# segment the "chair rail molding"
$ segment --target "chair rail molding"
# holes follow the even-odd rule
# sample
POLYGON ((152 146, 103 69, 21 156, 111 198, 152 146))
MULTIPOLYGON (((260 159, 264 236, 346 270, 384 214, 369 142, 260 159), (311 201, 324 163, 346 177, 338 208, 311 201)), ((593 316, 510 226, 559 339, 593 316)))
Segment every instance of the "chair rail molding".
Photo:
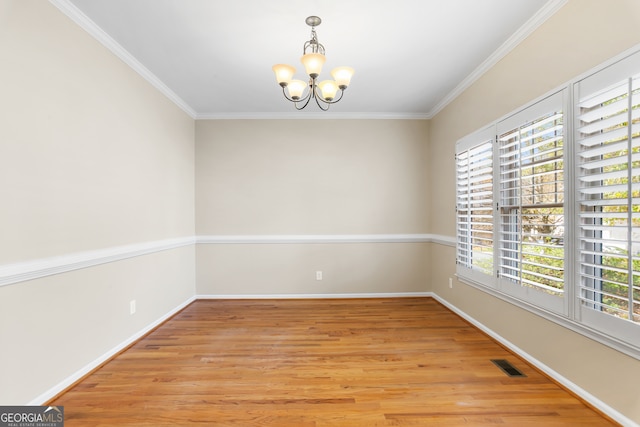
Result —
POLYGON ((195 244, 195 237, 183 237, 112 247, 96 250, 80 252, 10 264, 0 265, 0 286, 4 286, 66 272, 126 259, 195 244))
POLYGON ((455 247, 455 238, 436 234, 336 234, 334 235, 206 235, 175 238, 99 249, 25 261, 10 264, 0 265, 0 287, 62 273, 158 252, 195 244, 341 244, 364 243, 431 243, 455 247))
POLYGON ((455 239, 451 237, 431 234, 338 234, 332 235, 324 234, 322 235, 201 235, 197 237, 197 244, 310 244, 343 243, 436 243, 455 246, 455 239))

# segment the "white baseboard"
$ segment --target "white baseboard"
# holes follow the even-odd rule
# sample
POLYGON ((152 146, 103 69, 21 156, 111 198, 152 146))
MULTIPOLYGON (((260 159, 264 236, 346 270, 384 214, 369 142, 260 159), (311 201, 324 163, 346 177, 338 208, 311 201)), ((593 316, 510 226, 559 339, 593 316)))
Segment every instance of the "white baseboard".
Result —
POLYGON ((430 292, 403 292, 399 293, 341 293, 319 294, 233 294, 198 295, 197 294, 196 299, 283 299, 338 299, 342 298, 346 299, 353 298, 391 298, 414 297, 431 297, 434 295, 430 292))
POLYGON ((640 427, 640 425, 636 423, 588 392, 523 350, 458 308, 436 294, 432 293, 432 296, 439 302, 458 315, 525 360, 566 388, 597 409, 625 427, 640 427))
POLYGON ((411 297, 432 297, 458 315, 540 370, 566 388, 615 421, 626 427, 640 427, 639 425, 546 365, 447 301, 432 292, 403 292, 399 293, 344 293, 322 294, 246 294, 198 295, 190 298, 157 320, 141 330, 53 387, 30 401, 27 405, 42 405, 56 396, 98 367, 141 338, 162 323, 183 309, 192 302, 199 299, 315 299, 354 298, 388 298, 411 297))
POLYGON ((200 295, 192 297, 144 328, 139 331, 118 345, 80 369, 56 385, 30 401, 25 405, 42 405, 61 393, 98 367, 141 338, 168 319, 183 309, 197 299, 293 299, 316 298, 386 298, 409 297, 427 297, 434 296, 430 292, 412 292, 410 293, 367 293, 333 294, 268 294, 258 295, 254 294, 234 295, 200 295))
POLYGON ((83 367, 70 376, 35 398, 25 405, 34 406, 42 405, 64 391, 75 383, 126 348, 134 343, 175 314, 179 312, 196 299, 194 296, 185 301, 160 318, 150 324, 104 354, 83 367))

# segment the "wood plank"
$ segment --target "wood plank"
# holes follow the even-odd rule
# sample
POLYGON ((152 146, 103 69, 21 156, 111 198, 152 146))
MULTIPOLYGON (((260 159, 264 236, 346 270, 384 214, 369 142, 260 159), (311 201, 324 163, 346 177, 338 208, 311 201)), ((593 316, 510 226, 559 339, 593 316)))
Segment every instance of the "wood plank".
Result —
POLYGON ((65 426, 179 426, 196 425, 219 426, 337 427, 354 426, 484 426, 488 425, 541 426, 607 426, 616 425, 544 375, 431 298, 382 298, 378 299, 282 300, 198 300, 50 403, 65 406, 65 426), (490 359, 506 359, 527 377, 507 377, 490 359))

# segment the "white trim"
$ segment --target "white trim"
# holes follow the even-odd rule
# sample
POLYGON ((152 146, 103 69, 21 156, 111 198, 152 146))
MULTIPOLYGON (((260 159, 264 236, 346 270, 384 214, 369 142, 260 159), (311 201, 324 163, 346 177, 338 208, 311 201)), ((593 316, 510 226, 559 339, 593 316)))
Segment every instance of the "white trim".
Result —
MULTIPOLYGON (((487 124, 473 131, 459 139, 456 143, 478 134, 487 128, 494 126, 503 121, 544 100, 568 89, 579 83, 583 80, 635 54, 640 52, 640 42, 632 47, 613 57, 603 62, 574 78, 570 79, 526 103, 501 116, 487 124)), ((569 118, 573 119, 573 112, 566 108, 565 120, 569 118)), ((571 107, 573 94, 568 93, 567 106, 571 107)))
POLYGON ((428 234, 372 234, 370 235, 205 235, 197 237, 197 244, 306 244, 339 243, 427 243, 434 242, 434 238, 440 241, 446 241, 447 237, 428 234))
POLYGON ((139 331, 101 356, 92 361, 68 377, 40 395, 30 401, 25 405, 42 405, 67 389, 97 368, 117 355, 117 354, 136 342, 174 315, 181 311, 195 300, 195 297, 191 297, 170 311, 166 314, 139 331))
POLYGON ((442 235, 430 235, 432 236, 430 242, 433 243, 445 246, 447 246, 455 248, 456 246, 456 238, 454 237, 442 235))
POLYGON ((179 238, 148 242, 69 254, 48 258, 39 259, 0 266, 0 286, 4 286, 57 274, 144 255, 194 244, 195 237, 179 238))
POLYGON ((568 81, 565 85, 570 85, 572 86, 579 83, 589 77, 631 56, 640 51, 640 43, 639 43, 611 58, 586 71, 574 78, 568 81))
MULTIPOLYGON (((564 282, 572 286, 565 287, 565 308, 566 314, 556 314, 527 302, 496 288, 496 275, 491 279, 486 275, 481 279, 470 276, 464 271, 457 268, 458 276, 461 281, 480 290, 540 316, 546 319, 634 358, 640 360, 640 343, 623 341, 617 332, 621 329, 617 327, 610 329, 608 333, 584 322, 580 317, 580 305, 577 299, 577 295, 571 287, 576 285, 576 281, 564 282)), ((575 96, 575 86, 585 79, 640 52, 640 43, 631 48, 583 73, 578 77, 569 80, 563 84, 494 121, 492 123, 497 124, 560 92, 568 94, 563 102, 563 107, 566 112, 565 117, 565 123, 570 125, 571 132, 566 132, 565 137, 570 143, 565 154, 565 182, 573 183, 573 191, 566 192, 565 203, 566 208, 565 217, 575 213, 576 206, 574 201, 576 187, 575 168, 574 162, 576 154, 571 151, 574 145, 575 129, 573 105, 575 96)), ((573 227, 568 227, 565 234, 566 253, 573 253, 574 258, 565 263, 565 277, 574 277, 576 266, 580 264, 578 246, 576 240, 575 223, 573 227)), ((499 173, 499 168, 494 168, 495 173, 499 173)), ((634 332, 625 335, 634 336, 634 332)))
POLYGON ((87 375, 102 364, 108 361, 143 337, 168 319, 182 310, 194 301, 202 299, 278 299, 335 298, 379 298, 402 297, 432 297, 457 315, 461 317, 522 358, 563 386, 615 421, 626 427, 636 427, 640 426, 630 419, 532 356, 486 326, 433 292, 410 292, 408 293, 373 293, 331 294, 286 294, 220 295, 200 295, 192 297, 146 327, 141 330, 45 392, 30 401, 25 405, 42 405, 62 392, 87 375))
POLYGON ((456 277, 463 283, 527 311, 535 314, 545 319, 568 329, 636 359, 640 360, 640 352, 638 348, 629 343, 620 340, 612 336, 592 328, 585 324, 545 309, 496 289, 487 285, 482 282, 476 281, 471 278, 456 274, 456 277))
POLYGON ((198 113, 148 69, 88 17, 69 0, 48 0, 52 4, 129 66, 192 118, 198 120, 260 119, 373 119, 377 120, 387 119, 427 120, 432 118, 467 89, 476 81, 516 47, 543 23, 565 5, 568 0, 550 0, 491 55, 428 112, 421 113, 330 112, 325 114, 313 113, 274 113, 270 112, 256 113, 198 113))
POLYGON ((436 294, 433 294, 434 299, 482 331, 514 353, 518 355, 553 379, 564 387, 574 393, 597 409, 625 427, 638 427, 639 425, 585 390, 537 359, 469 315, 436 294))
POLYGON ((427 115, 428 120, 432 118, 460 95, 516 47, 542 24, 566 4, 568 0, 549 0, 542 8, 521 27, 492 54, 437 104, 427 115))
POLYGON ((195 119, 197 115, 195 111, 182 99, 156 76, 110 36, 89 18, 69 0, 49 0, 49 2, 59 9, 63 13, 108 49, 116 56, 140 75, 157 90, 164 95, 192 118, 195 119))
POLYGON ((246 114, 242 113, 234 114, 206 113, 197 115, 195 119, 412 119, 427 120, 431 119, 466 90, 514 49, 548 19, 566 4, 568 0, 549 0, 546 4, 495 51, 449 93, 443 98, 427 113, 343 113, 335 112, 322 114, 318 113, 313 114, 287 113, 252 113, 246 114))
POLYGON ((323 244, 332 243, 337 244, 360 243, 433 243, 455 247, 455 238, 447 236, 432 234, 375 234, 371 235, 210 235, 169 239, 100 249, 3 265, 0 265, 0 287, 103 264, 195 244, 323 244))
POLYGON ((196 120, 278 120, 282 119, 287 120, 298 120, 302 119, 315 120, 329 119, 334 120, 338 119, 357 120, 426 120, 430 118, 425 113, 389 113, 367 112, 339 112, 335 111, 322 113, 314 112, 287 112, 277 113, 273 112, 253 113, 204 113, 195 115, 196 120))
POLYGON ((218 294, 196 295, 196 300, 213 299, 227 300, 234 299, 242 300, 247 299, 347 299, 370 298, 398 298, 421 297, 433 297, 433 292, 401 292, 399 293, 337 293, 315 294, 218 294))

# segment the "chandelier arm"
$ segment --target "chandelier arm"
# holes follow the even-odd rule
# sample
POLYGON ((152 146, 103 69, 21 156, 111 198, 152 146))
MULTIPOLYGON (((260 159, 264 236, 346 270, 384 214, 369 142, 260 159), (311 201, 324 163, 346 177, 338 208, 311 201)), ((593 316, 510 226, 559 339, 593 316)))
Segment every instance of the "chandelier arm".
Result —
POLYGON ((295 108, 300 111, 301 110, 303 110, 309 103, 311 99, 311 98, 315 98, 315 96, 311 96, 311 91, 310 91, 305 99, 306 99, 306 101, 302 107, 300 107, 298 106, 298 102, 304 101, 302 100, 299 101, 294 103, 295 108))
POLYGON ((316 101, 316 103, 318 106, 322 111, 326 111, 329 109, 330 105, 331 104, 327 103, 323 100, 317 97, 315 97, 316 101), (321 104, 320 101, 322 101, 326 106, 326 107, 321 104))
POLYGON ((338 102, 342 99, 344 92, 344 90, 343 89, 339 89, 340 91, 338 98, 330 101, 325 101, 327 100, 322 99, 323 102, 327 104, 334 104, 338 102))
POLYGON ((306 96, 300 100, 294 101, 294 105, 297 110, 303 110, 309 103, 311 99, 315 97, 315 90, 314 92, 315 84, 315 79, 311 78, 309 82, 308 87, 308 91, 306 96), (300 107, 298 103, 305 101, 304 103, 305 104, 300 107))
POLYGON ((308 91, 307 95, 304 97, 297 100, 291 98, 287 95, 286 90, 285 91, 286 86, 282 86, 283 94, 286 99, 291 102, 297 103, 305 101, 307 101, 307 104, 310 96, 310 91, 308 91))
POLYGON ((305 108, 310 103, 311 97, 315 99, 316 103, 321 110, 326 111, 328 110, 330 105, 338 102, 342 99, 345 89, 339 89, 340 92, 338 98, 330 101, 328 101, 321 97, 318 91, 318 87, 315 81, 316 79, 311 78, 306 96, 297 100, 292 98, 287 95, 286 90, 286 86, 282 86, 283 94, 285 98, 289 101, 294 103, 297 110, 301 110, 305 108), (300 106, 298 105, 304 101, 304 105, 300 106))
POLYGON ((318 96, 317 91, 315 94, 316 102, 319 107, 324 111, 327 111, 330 105, 339 102, 342 98, 344 91, 343 89, 340 89, 340 93, 338 98, 330 101, 328 101, 324 99, 320 96, 318 96), (325 109, 320 103, 321 102, 326 105, 325 109))

